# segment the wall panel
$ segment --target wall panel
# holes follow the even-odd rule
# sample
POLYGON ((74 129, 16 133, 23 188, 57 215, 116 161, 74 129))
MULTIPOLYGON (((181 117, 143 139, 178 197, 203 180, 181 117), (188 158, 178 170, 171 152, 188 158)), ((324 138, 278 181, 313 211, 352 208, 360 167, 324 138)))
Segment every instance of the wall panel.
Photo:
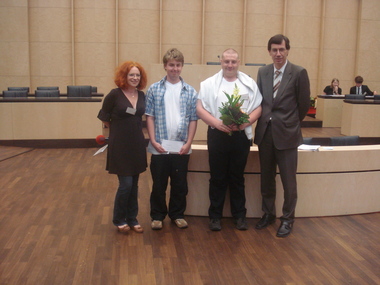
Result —
POLYGON ((105 92, 114 87, 112 80, 114 69, 116 63, 115 32, 115 8, 116 10, 115 1, 104 1, 74 0, 74 7, 74 76, 75 76, 73 84, 80 85, 88 85, 97 86, 99 92, 105 92), (109 82, 105 85, 99 86, 99 82, 109 82))
POLYGON ((85 76, 93 76, 92 82, 87 85, 92 85, 96 86, 97 80, 101 77, 106 77, 113 76, 114 69, 115 65, 114 58, 115 60, 115 43, 75 43, 75 63, 76 77, 79 78, 85 76))
POLYGON ((282 17, 275 17, 269 20, 267 15, 252 13, 247 13, 247 34, 246 36, 247 40, 246 42, 247 46, 256 46, 264 47, 266 50, 268 40, 272 36, 276 34, 281 33, 282 29, 282 17))
POLYGON ((358 74, 362 75, 365 81, 364 84, 368 85, 372 91, 375 90, 380 94, 380 74, 379 70, 380 62, 380 52, 378 47, 380 46, 380 39, 379 35, 380 27, 379 15, 380 7, 380 1, 363 1, 362 8, 362 17, 360 33, 360 50, 358 56, 359 60, 358 65, 358 74))
POLYGON ((247 1, 246 39, 245 56, 244 54, 245 63, 270 63, 271 61, 267 49, 267 43, 270 37, 274 35, 282 32, 283 26, 283 0, 258 1, 247 1), (271 16, 267 15, 271 14, 271 16))
POLYGON ((203 0, 168 0, 162 1, 163 5, 162 38, 162 53, 164 53, 170 48, 175 47, 179 49, 184 55, 186 63, 200 64, 202 60, 202 18, 203 0))
POLYGON ((29 61, 29 44, 28 21, 28 17, 27 0, 17 1, 0 1, 0 52, 1 56, 0 65, 0 91, 5 90, 9 86, 30 86, 29 61))
POLYGON ((52 7, 30 7, 28 12, 29 14, 30 24, 29 28, 30 36, 30 41, 35 42, 71 42, 71 31, 69 23, 71 22, 70 7, 64 7, 60 8, 52 7))
POLYGON ((205 63, 210 61, 213 62, 218 61, 218 56, 227 48, 231 47, 239 51, 242 51, 242 41, 243 37, 242 33, 243 25, 243 19, 242 15, 244 6, 243 5, 243 1, 236 0, 230 1, 226 0, 218 1, 213 0, 209 1, 206 1, 205 22, 204 27, 205 25, 204 39, 205 37, 204 55, 205 63))
POLYGON ((0 23, 1 27, 3 27, 0 31, 0 37, 1 41, 28 41, 28 28, 27 30, 28 22, 28 11, 26 5, 22 5, 18 6, 12 6, 4 7, 0 6, 0 23))
POLYGON ((74 1, 74 5, 76 9, 97 9, 95 10, 101 9, 99 10, 106 9, 115 9, 115 0, 106 0, 108 1, 100 0, 72 0, 74 1))
MULTIPOLYGON (((33 7, 43 7, 48 8, 46 7, 53 8, 70 8, 72 0, 29 0, 25 0, 30 8, 33 7)), ((9 0, 11 1, 13 0, 9 0)))
POLYGON ((35 90, 37 86, 57 86, 62 90, 66 90, 67 82, 71 82, 72 73, 71 66, 72 51, 71 48, 71 29, 70 25, 71 19, 69 1, 66 1, 66 5, 62 5, 62 7, 54 7, 51 2, 47 3, 40 1, 32 1, 28 11, 29 15, 30 51, 30 83, 31 93, 35 90))
POLYGON ((339 77, 343 90, 348 90, 353 84, 353 78, 360 73, 372 90, 380 89, 380 80, 376 67, 380 65, 380 51, 376 48, 380 43, 378 33, 380 26, 378 15, 380 1, 376 0, 187 0, 59 0, 1 0, 0 5, 0 52, 2 56, 0 63, 0 89, 4 90, 9 86, 29 86, 32 90, 39 85, 59 85, 62 91, 70 84, 88 84, 98 86, 99 92, 107 93, 114 86, 113 75, 116 66, 126 60, 137 60, 148 70, 152 64, 160 64, 164 52, 171 47, 178 47, 185 54, 185 61, 194 65, 218 60, 218 56, 228 47, 234 47, 241 55, 243 63, 272 63, 266 48, 268 39, 275 34, 284 32, 291 40, 289 60, 308 69, 312 85, 312 95, 318 95, 333 77, 339 77))
POLYGON ((141 0, 137 1, 125 0, 117 0, 119 9, 139 10, 144 10, 159 11, 160 4, 160 0, 141 0))
POLYGON ((165 10, 163 14, 163 31, 162 44, 162 53, 172 47, 177 47, 184 54, 186 62, 195 63, 200 63, 201 59, 201 44, 202 38, 201 29, 202 31, 201 20, 202 20, 200 11, 189 11, 165 10))
POLYGON ((349 89, 353 84, 353 80, 355 71, 356 55, 356 43, 358 20, 359 1, 355 0, 349 0, 347 1, 341 0, 335 1, 326 1, 325 20, 325 29, 323 34, 324 50, 323 48, 322 68, 320 71, 321 76, 320 81, 321 83, 318 90, 318 94, 322 94, 324 87, 330 85, 332 78, 338 78, 340 82, 340 86, 343 93, 349 93, 349 89))
POLYGON ((59 80, 59 77, 71 77, 71 43, 44 42, 31 42, 30 44, 31 74, 32 77, 37 76, 43 77, 44 76, 55 78, 55 80, 59 80))
POLYGON ((113 32, 115 29, 115 7, 108 8, 75 8, 75 42, 106 43, 115 42, 115 33, 113 32))
POLYGON ((159 11, 157 6, 157 10, 149 9, 125 8, 119 10, 118 38, 119 44, 118 48, 119 50, 118 58, 120 63, 127 60, 134 60, 140 62, 145 68, 151 63, 157 63, 159 58, 160 26, 159 11))
POLYGON ((1 55, 0 66, 0 75, 6 77, 29 77, 29 43, 25 41, 17 41, 19 42, 11 41, 4 41, 6 42, 1 42, 0 47, 1 45, 0 51, 1 55))
POLYGON ((332 78, 338 78, 340 82, 340 86, 342 89, 343 94, 348 94, 351 86, 353 86, 353 80, 352 75, 355 68, 355 63, 354 59, 355 57, 355 50, 326 49, 324 52, 324 57, 322 58, 323 64, 323 69, 321 83, 317 91, 318 95, 323 94, 323 90, 325 86, 330 85, 332 78), (347 60, 351 58, 353 60, 347 60))
POLYGON ((326 50, 330 49, 339 50, 344 54, 345 51, 355 50, 356 42, 356 31, 357 21, 353 19, 342 19, 342 18, 326 17, 325 24, 326 22, 326 27, 333 27, 325 29, 324 48, 326 50), (345 31, 344 33, 341 31, 345 31))
POLYGON ((377 21, 379 20, 380 2, 380 1, 372 1, 362 0, 362 17, 364 20, 368 20, 377 21))

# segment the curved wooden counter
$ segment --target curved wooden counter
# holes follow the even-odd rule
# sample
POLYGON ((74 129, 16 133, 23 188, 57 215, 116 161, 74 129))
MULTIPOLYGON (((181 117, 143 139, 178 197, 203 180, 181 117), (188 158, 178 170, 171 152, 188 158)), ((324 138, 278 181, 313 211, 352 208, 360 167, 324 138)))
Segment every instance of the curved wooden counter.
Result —
MULTIPOLYGON (((297 179, 298 185, 298 202, 296 210, 296 217, 330 216, 376 212, 380 211, 380 145, 364 145, 360 146, 338 146, 331 149, 321 147, 319 151, 299 151, 299 158, 297 179)), ((208 216, 209 199, 208 194, 209 177, 208 154, 206 145, 192 145, 193 152, 190 157, 188 178, 189 190, 186 215, 208 216)), ((246 199, 247 217, 258 217, 262 215, 261 206, 260 183, 260 170, 257 146, 252 146, 245 171, 246 187, 246 199)), ((276 202, 277 216, 281 216, 281 211, 283 200, 283 191, 279 173, 277 177, 277 198, 276 202)), ((224 209, 224 217, 230 217, 229 197, 227 197, 224 209)))
POLYGON ((0 133, 0 140, 21 140, 84 139, 93 138, 102 133, 102 129, 101 122, 97 119, 97 115, 101 107, 102 98, 61 98, 4 98, 0 100, 0 118, 1 122, 0 133))
POLYGON ((380 100, 344 100, 343 106, 342 117, 341 133, 345 135, 358 135, 361 137, 380 137, 380 100))
POLYGON ((316 116, 317 119, 322 120, 322 127, 341 127, 342 113, 342 106, 345 95, 318 95, 317 103, 316 116))

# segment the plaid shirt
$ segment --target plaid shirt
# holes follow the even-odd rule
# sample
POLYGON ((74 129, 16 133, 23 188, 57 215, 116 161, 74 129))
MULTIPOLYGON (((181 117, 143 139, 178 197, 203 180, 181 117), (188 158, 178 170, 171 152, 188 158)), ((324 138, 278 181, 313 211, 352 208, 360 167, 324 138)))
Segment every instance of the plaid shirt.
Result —
MULTIPOLYGON (((166 90, 165 86, 166 76, 161 80, 151 85, 146 94, 146 109, 145 114, 155 118, 155 133, 156 141, 161 144, 163 139, 168 139, 164 97, 166 90)), ((194 121, 198 120, 196 112, 197 93, 193 87, 184 82, 181 77, 182 86, 180 98, 180 112, 181 120, 179 125, 178 134, 175 140, 186 142, 188 137, 188 128, 190 121, 194 121)))

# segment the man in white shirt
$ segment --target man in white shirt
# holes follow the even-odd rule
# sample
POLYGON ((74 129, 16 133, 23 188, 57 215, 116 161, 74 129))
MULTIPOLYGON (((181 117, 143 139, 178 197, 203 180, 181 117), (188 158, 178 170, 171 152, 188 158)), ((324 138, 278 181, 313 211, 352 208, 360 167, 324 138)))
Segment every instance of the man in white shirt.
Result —
POLYGON ((197 114, 208 126, 207 142, 209 155, 210 174, 209 195, 210 199, 209 216, 210 220, 209 225, 210 230, 215 231, 221 230, 221 221, 226 192, 229 188, 230 194, 231 213, 234 219, 237 229, 242 230, 249 229, 246 220, 244 172, 252 141, 252 129, 251 125, 258 119, 261 114, 261 105, 262 96, 255 82, 252 78, 238 70, 240 62, 238 53, 231 48, 224 51, 221 58, 221 65, 222 69, 218 73, 202 82, 199 93, 199 97, 197 105, 197 114), (228 94, 232 94, 236 85, 243 101, 242 110, 249 115, 249 122, 238 125, 234 124, 228 125, 223 124, 219 108, 228 101, 224 91, 228 94))

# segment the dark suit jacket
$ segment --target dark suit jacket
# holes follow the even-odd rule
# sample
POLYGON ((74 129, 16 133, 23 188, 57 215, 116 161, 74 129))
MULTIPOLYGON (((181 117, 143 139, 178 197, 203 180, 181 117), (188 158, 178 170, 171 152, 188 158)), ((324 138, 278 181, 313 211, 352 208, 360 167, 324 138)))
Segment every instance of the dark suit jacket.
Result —
MULTIPOLYGON (((325 95, 333 95, 333 89, 329 84, 328 87, 327 85, 323 91, 325 93, 327 94, 325 95)), ((342 94, 342 90, 339 86, 338 89, 338 94, 342 94)))
MULTIPOLYGON (((373 95, 373 92, 369 89, 367 85, 363 85, 361 86, 362 88, 362 94, 365 95, 373 95)), ((350 88, 350 94, 357 94, 356 90, 356 86, 354 86, 350 88)))
POLYGON ((298 147, 303 142, 300 124, 308 112, 310 105, 310 84, 307 71, 302 67, 293 64, 288 61, 275 99, 273 101, 273 81, 274 69, 273 64, 261 67, 258 72, 257 84, 263 96, 262 107, 262 114, 257 123, 254 141, 258 146, 261 142, 271 117, 273 140, 276 148, 281 150, 298 147))

